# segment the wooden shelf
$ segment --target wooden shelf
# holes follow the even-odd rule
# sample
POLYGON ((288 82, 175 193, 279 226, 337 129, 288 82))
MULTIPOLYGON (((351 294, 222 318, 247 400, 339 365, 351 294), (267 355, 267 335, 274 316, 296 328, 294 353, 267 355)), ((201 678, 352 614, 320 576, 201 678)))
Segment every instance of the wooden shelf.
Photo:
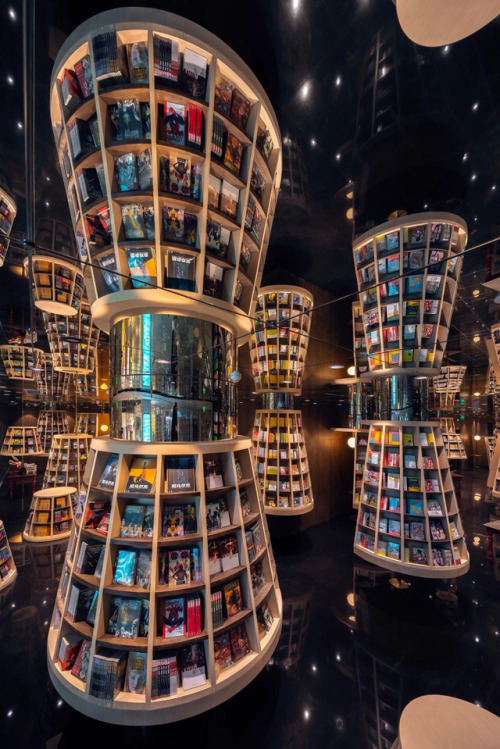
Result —
POLYGON ((143 651, 148 650, 148 638, 144 637, 128 638, 118 637, 108 634, 101 634, 97 639, 97 644, 107 647, 119 649, 143 651))
POLYGON ((219 572, 215 574, 210 576, 210 583, 212 587, 226 582, 239 575, 246 570, 246 566, 239 565, 238 566, 228 570, 219 572))
POLYGON ((53 436, 51 448, 43 482, 43 489, 49 488, 53 491, 61 487, 70 487, 80 493, 82 482, 90 450, 91 436, 79 434, 60 434, 53 436), (74 469, 69 467, 75 465, 74 469))
POLYGON ((73 505, 75 501, 76 489, 63 487, 40 490, 34 493, 30 507, 30 511, 23 534, 23 540, 35 543, 44 543, 58 539, 63 539, 70 536, 73 523, 73 505), (61 532, 58 525, 65 521, 68 525, 67 530, 61 532), (56 520, 56 514, 64 511, 64 516, 56 520), (56 505, 59 500, 64 500, 64 506, 56 505), (47 531, 42 535, 39 531, 40 527, 47 531), (42 514, 47 518, 43 521, 39 521, 42 514))
POLYGON ((155 648, 167 648, 176 647, 200 641, 207 638, 208 634, 205 629, 198 635, 190 636, 186 635, 182 636, 164 638, 159 636, 155 636, 154 643, 155 648))
POLYGON ((192 582, 188 584, 175 586, 165 585, 156 585, 156 596, 161 597, 165 597, 178 596, 204 590, 205 586, 205 582, 192 582))
POLYGON ((158 540, 158 546, 181 546, 187 544, 193 544, 198 543, 203 540, 202 534, 196 533, 189 534, 185 534, 181 536, 167 537, 160 537, 158 540))
POLYGON ((230 617, 226 618, 223 625, 213 629, 214 635, 215 637, 225 631, 230 630, 237 626, 240 622, 247 618, 252 613, 252 609, 245 608, 236 614, 230 617))
POLYGON ((43 350, 29 346, 7 344, 0 346, 0 353, 8 379, 29 381, 36 384, 37 373, 43 369, 43 350))

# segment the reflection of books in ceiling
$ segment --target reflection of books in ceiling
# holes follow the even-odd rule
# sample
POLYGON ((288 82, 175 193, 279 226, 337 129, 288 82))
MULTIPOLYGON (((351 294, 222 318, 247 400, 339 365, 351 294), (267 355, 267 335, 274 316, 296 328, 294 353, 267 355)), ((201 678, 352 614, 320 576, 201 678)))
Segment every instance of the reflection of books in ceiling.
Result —
POLYGON ((177 289, 187 291, 195 291, 196 287, 196 260, 195 256, 183 253, 172 251, 167 251, 166 255, 165 274, 165 284, 166 288, 177 289))
POLYGON ((456 540, 460 538, 460 535, 457 526, 456 522, 453 520, 449 522, 452 539, 452 540, 456 540))
POLYGON ((427 557, 426 553, 425 548, 421 547, 415 547, 413 546, 406 549, 406 561, 412 562, 416 564, 422 564, 427 565, 427 557))
POLYGON ((268 130, 263 128, 262 129, 259 125, 257 133, 256 146, 259 151, 267 162, 274 148, 273 140, 268 130))
POLYGON ((384 329, 385 338, 387 342, 394 342, 399 340, 399 330, 398 326, 391 326, 384 329))
POLYGON ((398 559, 400 559, 400 544, 392 541, 387 543, 387 556, 391 558, 398 559))
POLYGON ((205 266, 204 285, 204 294, 218 298, 221 296, 224 273, 224 269, 222 267, 207 261, 205 266))
POLYGON ((230 115, 232 120, 237 124, 240 129, 245 130, 247 126, 250 108, 250 101, 236 88, 235 88, 232 95, 231 108, 230 115))
POLYGON ((414 276, 410 276, 406 278, 406 294, 412 294, 421 293, 423 286, 423 275, 416 275, 414 276))
POLYGON ((251 252, 244 243, 241 246, 239 262, 240 268, 245 272, 247 272, 249 263, 251 258, 251 252))
POLYGON ((422 337, 425 338, 431 338, 434 330, 434 325, 432 324, 424 324, 422 327, 422 337))
POLYGON ((414 454, 406 454, 405 452, 404 459, 404 467, 407 468, 416 469, 417 467, 417 462, 416 455, 414 454))
POLYGON ((221 233, 222 227, 220 223, 209 217, 207 218, 206 237, 206 249, 220 257, 225 257, 221 249, 221 233))
POLYGON ((412 476, 404 476, 404 487, 405 491, 412 491, 419 492, 421 491, 420 486, 420 478, 417 474, 412 476))
POLYGON ((131 493, 152 494, 154 490, 156 474, 156 458, 142 456, 133 458, 125 491, 131 493))
POLYGON ((98 486, 109 489, 114 489, 117 473, 118 464, 118 460, 119 456, 116 454, 112 454, 109 458, 105 468, 98 483, 98 486))
POLYGON ((387 273, 399 272, 400 267, 400 259, 399 255, 392 255, 387 258, 387 273))
POLYGON ((424 250, 412 250, 407 254, 408 260, 408 267, 410 270, 419 269, 423 267, 424 263, 424 250))
POLYGON ((153 247, 145 247, 143 248, 126 248, 127 259, 133 288, 137 288, 150 287, 150 285, 156 285, 156 266, 153 247))
POLYGON ((424 509, 423 500, 419 499, 411 499, 407 498, 407 514, 417 516, 424 516, 424 509))
POLYGON ((405 302, 403 304, 403 316, 410 318, 417 318, 419 315, 419 302, 415 300, 411 301, 405 302))
POLYGON ((413 362, 414 354, 413 350, 411 349, 405 349, 403 352, 403 363, 409 363, 413 362))
POLYGON ((131 203, 129 204, 122 204, 121 209, 123 224, 123 228, 124 234, 127 239, 143 239, 146 235, 143 213, 144 208, 141 204, 135 203, 131 203))
POLYGON ((204 99, 206 90, 207 74, 207 58, 186 47, 183 54, 182 77, 182 89, 192 96, 199 99, 204 99))
POLYGON ((423 521, 413 521, 409 523, 409 534, 411 539, 416 540, 425 540, 425 536, 424 525, 423 521))

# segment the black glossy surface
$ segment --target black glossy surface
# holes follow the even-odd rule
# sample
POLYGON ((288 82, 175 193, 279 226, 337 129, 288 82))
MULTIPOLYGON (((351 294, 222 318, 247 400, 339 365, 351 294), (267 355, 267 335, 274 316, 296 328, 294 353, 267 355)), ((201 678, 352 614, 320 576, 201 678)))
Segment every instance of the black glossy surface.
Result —
MULTIPOLYGON (((291 537, 275 538, 273 543, 284 600, 285 624, 280 644, 270 664, 250 686, 222 706, 186 722, 147 729, 121 728, 87 719, 62 702, 51 685, 46 666, 46 636, 58 579, 41 580, 42 568, 35 545, 13 544, 19 576, 0 612, 0 748, 14 747, 87 748, 98 742, 104 746, 133 747, 175 746, 302 749, 390 747, 396 735, 400 712, 411 699, 426 693, 441 693, 476 702, 487 709, 500 714, 500 601, 494 572, 487 559, 487 537, 483 526, 494 506, 485 501, 485 470, 464 471, 460 504, 471 557, 471 572, 453 582, 412 580, 408 590, 396 590, 388 581, 390 574, 360 561, 352 554, 353 517, 331 522, 291 537), (381 725, 377 737, 374 716, 378 708, 381 725), (288 637, 287 621, 293 621, 292 637, 288 637)), ((0 511, 10 538, 21 532, 28 507, 21 511, 21 500, 1 498, 0 511)))

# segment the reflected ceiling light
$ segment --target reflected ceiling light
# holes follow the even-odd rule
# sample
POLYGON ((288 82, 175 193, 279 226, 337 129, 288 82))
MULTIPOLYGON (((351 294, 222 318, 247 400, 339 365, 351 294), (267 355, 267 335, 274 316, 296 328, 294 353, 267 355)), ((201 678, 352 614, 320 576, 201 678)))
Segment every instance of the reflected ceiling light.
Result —
POLYGON ((449 45, 446 45, 443 49, 443 54, 448 54, 449 50, 449 45))
POLYGON ((353 209, 351 206, 346 212, 346 218, 349 220, 353 220, 353 216, 354 214, 353 209))
POLYGON ((338 162, 341 158, 341 155, 338 151, 336 154, 336 159, 338 162))
POLYGON ((295 17, 298 13, 300 9, 300 0, 292 0, 291 3, 291 12, 295 17))
POLYGON ((14 85, 14 79, 12 75, 7 75, 6 78, 8 84, 10 85, 14 85))
POLYGON ((496 190, 496 184, 494 184, 491 186, 491 190, 494 191, 496 190))
POLYGON ((476 102, 472 105, 472 111, 477 111, 479 106, 479 104, 480 103, 476 102))
POLYGON ((308 97, 310 93, 310 84, 309 82, 305 82, 302 86, 299 92, 299 94, 302 100, 305 101, 308 97))
POLYGON ((355 437, 351 436, 353 437, 348 438, 347 443, 350 448, 355 448, 356 444, 356 440, 355 437))
POLYGON ((480 395, 480 393, 479 392, 475 392, 474 395, 475 397, 479 397, 480 395))
POLYGON ((478 435, 474 435, 474 440, 476 441, 480 441, 481 437, 478 435))
POLYGON ((354 592, 353 594, 352 592, 347 595, 347 602, 349 606, 354 607, 354 592))
POLYGON ((109 428, 106 424, 102 424, 100 427, 100 431, 102 431, 104 433, 108 431, 109 429, 109 428))
POLYGON ((473 289, 473 296, 475 297, 479 296, 480 292, 480 290, 479 289, 475 289, 474 291, 473 289))
POLYGON ((339 87, 341 84, 341 76, 339 75, 337 75, 335 82, 336 87, 339 87))
POLYGON ((355 366, 350 366, 347 370, 347 374, 351 376, 355 376, 356 372, 356 370, 355 366))
POLYGON ((351 190, 350 192, 346 194, 346 198, 349 199, 353 199, 353 193, 351 190))
POLYGON ((428 203, 424 204, 424 209, 428 209, 428 204, 426 204, 428 203))
POLYGON ((313 138, 312 137, 310 143, 312 147, 315 147, 317 144, 315 139, 313 138))
POLYGON ((15 10, 11 7, 10 7, 8 11, 8 14, 12 21, 16 21, 17 19, 17 14, 15 10))
POLYGON ((479 536, 474 536, 473 541, 473 545, 475 546, 479 546, 480 544, 480 540, 479 536))
POLYGON ((479 335, 475 335, 473 338, 473 342, 477 343, 478 342, 480 341, 480 337, 479 335))
POLYGON ((21 121, 17 121, 17 127, 18 129, 22 129, 23 127, 23 125, 21 121))
MULTIPOLYGON (((471 176, 471 181, 475 181, 477 178, 477 174, 475 173, 474 172, 471 176)), ((476 218, 475 220, 477 220, 476 218)))
POLYGON ((465 152, 462 158, 463 161, 466 161, 468 158, 468 154, 469 153, 465 152))
POLYGON ((330 367, 328 368, 333 369, 343 369, 345 365, 339 364, 332 364, 328 366, 330 367))

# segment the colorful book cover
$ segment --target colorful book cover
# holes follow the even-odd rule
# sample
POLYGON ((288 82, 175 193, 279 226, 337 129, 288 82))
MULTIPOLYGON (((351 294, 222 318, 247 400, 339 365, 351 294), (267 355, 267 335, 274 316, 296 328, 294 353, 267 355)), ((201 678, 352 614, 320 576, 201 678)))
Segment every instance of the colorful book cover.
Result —
POLYGON ((191 582, 190 553, 190 549, 176 550, 178 549, 169 551, 169 569, 168 584, 171 586, 186 585, 191 582))
POLYGON ((137 638, 138 634, 141 611, 142 603, 142 599, 122 598, 118 608, 116 624, 115 636, 129 639, 133 639, 137 638))
POLYGON ((125 692, 141 695, 145 693, 147 670, 147 654, 144 652, 129 651, 128 656, 125 680, 125 692))
POLYGON ((234 86, 222 75, 218 75, 215 84, 214 109, 224 116, 229 118, 231 111, 231 103, 234 86))
POLYGON ((247 125, 250 109, 250 101, 235 87, 232 97, 230 115, 232 120, 237 124, 240 129, 245 130, 247 125))
POLYGON ((118 585, 133 586, 135 581, 136 552, 123 549, 119 549, 116 561, 115 572, 113 582, 118 585))
POLYGON ((184 242, 184 211, 185 210, 168 206, 164 206, 162 215, 163 233, 163 241, 184 242))
POLYGON ((241 611, 243 606, 239 580, 233 580, 224 586, 224 593, 226 609, 226 613, 228 618, 235 615, 241 611))
POLYGON ((215 669, 217 677, 224 670, 233 665, 233 662, 231 656, 231 651, 229 633, 226 632, 214 638, 214 651, 215 669))
POLYGON ((239 139, 230 132, 227 133, 226 145, 224 155, 224 166, 237 175, 240 173, 243 150, 243 144, 239 139))
POLYGON ((166 101, 164 105, 165 140, 169 143, 182 146, 186 145, 186 134, 185 130, 186 120, 186 108, 182 105, 166 101))
POLYGON ((237 627, 229 632, 232 656, 234 662, 237 662, 250 652, 248 637, 244 623, 242 623, 237 627))
POLYGON ((156 266, 154 254, 154 249, 150 247, 142 248, 126 248, 126 253, 133 288, 146 288, 156 284, 156 266))
POLYGON ((124 512, 120 530, 120 537, 128 538, 137 538, 142 536, 143 528, 144 510, 144 506, 138 505, 127 505, 124 512))
POLYGON ((139 586, 145 590, 149 590, 151 578, 151 564, 152 552, 147 550, 142 550, 138 552, 135 577, 135 584, 139 586))
POLYGON ((133 458, 125 491, 129 493, 142 494, 152 494, 154 490, 156 474, 156 458, 139 457, 133 458))
POLYGON ((191 163, 190 159, 177 157, 169 159, 169 192, 185 197, 189 197, 191 193, 191 163))
POLYGON ((99 478, 98 486, 103 488, 110 489, 114 489, 117 473, 118 464, 118 460, 119 456, 117 454, 113 454, 109 456, 108 462, 100 479, 99 478))
POLYGON ((163 518, 162 537, 169 537, 184 536, 184 512, 182 506, 176 506, 164 505, 163 518))
POLYGON ((184 636, 186 633, 185 608, 185 600, 183 596, 174 598, 164 598, 163 612, 162 633, 164 638, 168 638, 184 636))
POLYGON ((204 646, 203 642, 192 644, 181 649, 181 659, 182 687, 184 691, 204 685, 206 682, 206 672, 204 646))

